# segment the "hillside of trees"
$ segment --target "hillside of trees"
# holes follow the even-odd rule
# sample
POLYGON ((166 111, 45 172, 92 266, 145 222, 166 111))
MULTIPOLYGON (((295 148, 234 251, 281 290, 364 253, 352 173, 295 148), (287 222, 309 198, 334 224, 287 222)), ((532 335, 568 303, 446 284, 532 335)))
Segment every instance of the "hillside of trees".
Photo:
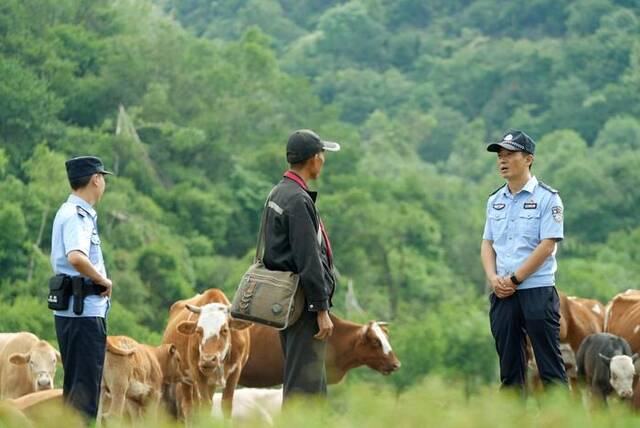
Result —
POLYGON ((264 198, 286 168, 284 146, 291 130, 310 127, 324 137, 342 143, 343 151, 329 154, 318 188, 318 206, 331 237, 340 278, 334 309, 341 316, 361 321, 374 318, 391 322, 391 341, 404 365, 401 371, 385 379, 364 369, 350 377, 407 387, 429 373, 447 374, 473 384, 495 381, 497 360, 489 331, 485 285, 479 254, 487 196, 501 184, 492 155, 484 148, 509 128, 523 129, 538 142, 533 172, 540 179, 559 190, 565 205, 565 240, 559 249, 558 289, 607 302, 618 291, 640 287, 640 6, 639 0, 393 0, 320 1, 294 0, 2 0, 0 10, 0 331, 29 330, 56 343, 52 317, 45 304, 53 216, 69 192, 63 161, 75 155, 98 154, 116 175, 107 179, 107 191, 97 210, 107 269, 115 284, 108 331, 151 343, 159 342, 171 303, 210 287, 222 288, 230 297, 254 253, 259 218, 264 198), (344 303, 349 280, 364 313, 344 303))

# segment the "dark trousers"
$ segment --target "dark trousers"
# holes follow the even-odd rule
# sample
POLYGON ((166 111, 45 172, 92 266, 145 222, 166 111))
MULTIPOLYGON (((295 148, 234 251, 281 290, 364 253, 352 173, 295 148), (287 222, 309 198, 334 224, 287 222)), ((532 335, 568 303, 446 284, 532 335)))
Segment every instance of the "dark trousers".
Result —
POLYGON ((491 328, 500 362, 500 379, 503 387, 514 386, 524 389, 527 363, 526 352, 526 336, 529 336, 542 382, 546 385, 554 383, 568 384, 559 344, 560 317, 559 304, 559 298, 555 287, 541 287, 531 289, 519 290, 509 297, 502 299, 497 298, 493 292, 490 296, 491 305, 490 312, 490 318, 491 328))
POLYGON ((288 328, 280 332, 280 336, 284 357, 283 394, 284 402, 296 395, 310 395, 327 396, 325 360, 327 342, 314 339, 313 336, 318 333, 319 329, 317 322, 317 312, 303 311, 298 321, 288 328))
POLYGON ((55 327, 61 355, 64 372, 63 394, 65 401, 75 408, 87 419, 95 419, 97 415, 105 354, 107 332, 105 319, 98 317, 80 317, 76 318, 55 316, 55 327))

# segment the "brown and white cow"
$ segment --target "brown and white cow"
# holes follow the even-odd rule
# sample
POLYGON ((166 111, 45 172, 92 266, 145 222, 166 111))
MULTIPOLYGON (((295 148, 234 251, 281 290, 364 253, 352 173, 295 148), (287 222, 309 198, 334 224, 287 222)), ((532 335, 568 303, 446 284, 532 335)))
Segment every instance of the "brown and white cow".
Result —
POLYGON ((231 414, 233 395, 241 373, 249 355, 250 339, 247 329, 251 324, 243 321, 232 319, 229 312, 230 302, 221 290, 210 289, 189 299, 178 301, 170 309, 169 321, 163 337, 163 343, 174 343, 181 354, 185 356, 182 366, 190 375, 194 385, 177 384, 174 398, 177 416, 188 417, 194 404, 205 405, 210 408, 212 397, 217 386, 223 389, 222 401, 224 413, 229 418, 231 414))
POLYGON ((631 290, 631 289, 615 296, 607 305, 606 310, 605 327, 604 331, 624 338, 629 344, 634 353, 640 353, 640 290, 631 290))
MULTIPOLYGON (((401 364, 394 352, 389 341, 386 323, 371 321, 363 325, 343 320, 334 315, 330 314, 334 327, 333 334, 328 339, 326 366, 328 384, 334 384, 340 382, 350 370, 364 365, 385 375, 389 374, 399 369, 401 364)), ((268 387, 282 384, 284 360, 278 331, 272 328, 256 324, 249 329, 251 336, 251 350, 249 358, 240 378, 239 384, 248 387, 268 387)))
POLYGON ((162 392, 167 388, 163 386, 182 382, 190 383, 186 373, 181 367, 181 356, 174 344, 165 344, 155 347, 141 344, 126 336, 108 336, 107 341, 100 405, 102 418, 122 418, 126 412, 130 417, 142 417, 148 410, 153 416, 157 415, 162 392))
POLYGON ((61 362, 61 355, 49 343, 28 332, 0 334, 0 399, 16 398, 33 392, 53 388, 57 362, 61 362))
POLYGON ((574 353, 577 353, 581 343, 589 335, 602 332, 604 328, 605 306, 597 300, 567 296, 563 293, 559 293, 560 297, 560 311, 561 315, 560 326, 560 342, 569 344, 574 353))

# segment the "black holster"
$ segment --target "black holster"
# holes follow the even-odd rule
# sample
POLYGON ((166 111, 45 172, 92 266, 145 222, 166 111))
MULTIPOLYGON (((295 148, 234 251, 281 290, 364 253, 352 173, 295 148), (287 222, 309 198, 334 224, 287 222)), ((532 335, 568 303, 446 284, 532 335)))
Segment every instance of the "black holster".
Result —
POLYGON ((64 274, 57 274, 59 275, 52 276, 49 281, 49 289, 47 301, 48 303, 48 308, 54 310, 67 310, 69 306, 69 302, 71 294, 71 277, 64 274))
POLYGON ((95 283, 91 280, 87 278, 78 276, 74 277, 71 277, 71 291, 74 298, 73 312, 77 315, 82 315, 84 308, 84 298, 90 295, 100 295, 105 289, 105 288, 95 283))

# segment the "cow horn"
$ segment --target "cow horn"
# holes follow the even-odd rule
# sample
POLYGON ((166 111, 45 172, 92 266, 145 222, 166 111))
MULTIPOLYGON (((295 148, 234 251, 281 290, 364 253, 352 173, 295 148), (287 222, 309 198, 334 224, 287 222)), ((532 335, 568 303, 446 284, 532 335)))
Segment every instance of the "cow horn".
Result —
POLYGON ((189 310, 194 313, 199 314, 201 313, 201 308, 187 303, 186 308, 189 310))
POLYGON ((382 327, 390 325, 389 324, 389 322, 382 321, 378 321, 377 324, 382 327))

